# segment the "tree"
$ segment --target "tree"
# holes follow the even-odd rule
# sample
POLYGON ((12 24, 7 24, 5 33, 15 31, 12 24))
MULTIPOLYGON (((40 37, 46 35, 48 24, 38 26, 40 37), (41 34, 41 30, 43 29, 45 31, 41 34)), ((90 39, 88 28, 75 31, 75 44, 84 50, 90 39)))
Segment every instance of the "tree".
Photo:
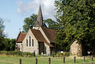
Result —
POLYGON ((4 42, 3 45, 4 45, 2 50, 5 51, 10 51, 10 39, 8 38, 4 38, 4 42))
POLYGON ((17 39, 10 39, 10 49, 11 51, 15 50, 16 40, 17 39))
POLYGON ((94 20, 95 14, 95 10, 94 12, 95 8, 95 1, 93 0, 59 0, 61 1, 57 0, 59 1, 56 0, 55 3, 56 9, 58 10, 57 13, 56 17, 57 19, 60 24, 60 29, 57 31, 56 36, 56 43, 60 43, 59 46, 60 44, 62 48, 66 45, 68 48, 69 43, 75 39, 76 39, 80 42, 81 42, 86 45, 90 47, 91 47, 91 46, 95 41, 95 18, 94 20))
POLYGON ((2 50, 4 45, 4 43, 3 45, 4 41, 3 43, 5 35, 3 34, 4 28, 3 22, 4 24, 4 22, 2 18, 0 18, 0 50, 2 50))
POLYGON ((46 19, 45 22, 48 26, 48 27, 52 29, 56 29, 56 31, 58 27, 58 23, 49 18, 50 19, 46 19))
POLYGON ((29 28, 33 29, 32 28, 34 24, 37 19, 37 15, 34 14, 29 17, 25 18, 23 28, 24 31, 22 32, 27 32, 29 28))
POLYGON ((3 37, 4 37, 3 30, 4 32, 4 25, 3 24, 4 22, 2 18, 0 18, 0 36, 3 37))
POLYGON ((8 51, 14 51, 15 49, 16 39, 14 39, 4 38, 3 49, 1 50, 8 51))
MULTIPOLYGON (((31 16, 24 19, 23 32, 27 32, 30 27, 32 29, 34 24, 37 20, 37 15, 34 14, 32 15, 31 16)), ((46 25, 49 27, 47 28, 57 29, 58 25, 58 23, 49 18, 49 19, 44 20, 46 25)))

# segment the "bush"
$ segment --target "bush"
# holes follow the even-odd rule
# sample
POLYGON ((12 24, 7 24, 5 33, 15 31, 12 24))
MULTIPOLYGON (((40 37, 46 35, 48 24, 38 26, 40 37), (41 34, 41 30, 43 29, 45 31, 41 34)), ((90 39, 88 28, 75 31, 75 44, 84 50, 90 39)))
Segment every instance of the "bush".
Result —
POLYGON ((34 53, 29 53, 29 57, 33 57, 34 55, 34 53))
POLYGON ((59 52, 57 53, 58 57, 62 57, 63 55, 64 54, 59 52))
POLYGON ((53 57, 56 57, 56 53, 54 51, 52 54, 53 57))
POLYGON ((65 55, 63 56, 69 56, 71 54, 69 52, 65 52, 65 55))
POLYGON ((64 52, 62 53, 58 52, 57 55, 59 57, 65 56, 69 56, 71 54, 68 52, 64 52))
POLYGON ((28 56, 30 57, 34 56, 34 53, 27 52, 15 51, 0 51, 0 54, 11 55, 23 56, 27 56, 26 57, 28 56))

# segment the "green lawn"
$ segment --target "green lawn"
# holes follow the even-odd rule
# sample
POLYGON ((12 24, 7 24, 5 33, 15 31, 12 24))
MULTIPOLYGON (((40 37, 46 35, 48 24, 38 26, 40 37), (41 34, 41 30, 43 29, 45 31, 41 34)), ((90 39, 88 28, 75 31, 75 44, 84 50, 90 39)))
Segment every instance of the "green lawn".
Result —
MULTIPOLYGON (((19 59, 22 59, 22 64, 35 64, 35 59, 37 58, 38 60, 38 64, 48 64, 48 59, 49 57, 14 57, 4 56, 0 56, 0 64, 19 64, 19 59)), ((77 58, 76 63, 73 62, 73 57, 67 57, 66 56, 65 61, 66 59, 65 64, 78 64, 87 63, 91 63, 91 62, 95 63, 95 59, 94 57, 94 61, 91 61, 90 57, 88 57, 90 58, 86 57, 86 61, 84 62, 83 63, 83 58, 77 58)), ((53 57, 55 58, 51 57, 51 64, 63 64, 63 57, 53 57)))

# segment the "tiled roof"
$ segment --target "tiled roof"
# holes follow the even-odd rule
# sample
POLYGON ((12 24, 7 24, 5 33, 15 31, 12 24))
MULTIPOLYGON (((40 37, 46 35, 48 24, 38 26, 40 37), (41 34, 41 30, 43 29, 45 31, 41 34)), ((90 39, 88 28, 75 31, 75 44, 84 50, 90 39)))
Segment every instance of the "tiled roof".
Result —
POLYGON ((43 30, 47 37, 50 41, 52 43, 56 42, 55 41, 55 38, 56 30, 48 28, 42 27, 43 30))
POLYGON ((26 35, 26 33, 20 33, 17 39, 17 42, 22 42, 26 35))
POLYGON ((50 46, 50 47, 54 47, 54 46, 48 43, 39 30, 37 30, 31 29, 32 32, 35 37, 39 42, 43 42, 50 46))

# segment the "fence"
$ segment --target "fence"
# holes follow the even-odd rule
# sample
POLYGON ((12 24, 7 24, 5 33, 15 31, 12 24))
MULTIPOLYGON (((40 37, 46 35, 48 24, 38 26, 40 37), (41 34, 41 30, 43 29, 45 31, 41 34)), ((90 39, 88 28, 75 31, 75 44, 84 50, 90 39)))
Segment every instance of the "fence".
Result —
MULTIPOLYGON (((51 58, 48 58, 48 64, 51 64, 51 58)), ((36 57, 35 61, 35 64, 38 64, 38 59, 36 57)), ((22 60, 20 58, 19 60, 19 64, 22 64, 22 60)), ((63 57, 63 64, 65 64, 65 57, 63 57)), ((73 62, 76 63, 76 57, 74 57, 73 62)), ((91 61, 93 61, 93 56, 91 56, 91 61)), ((95 63, 85 63, 87 64, 95 64, 95 63)), ((85 57, 84 55, 83 60, 85 62, 85 57)), ((82 64, 83 64, 83 63, 82 62, 82 64)))

